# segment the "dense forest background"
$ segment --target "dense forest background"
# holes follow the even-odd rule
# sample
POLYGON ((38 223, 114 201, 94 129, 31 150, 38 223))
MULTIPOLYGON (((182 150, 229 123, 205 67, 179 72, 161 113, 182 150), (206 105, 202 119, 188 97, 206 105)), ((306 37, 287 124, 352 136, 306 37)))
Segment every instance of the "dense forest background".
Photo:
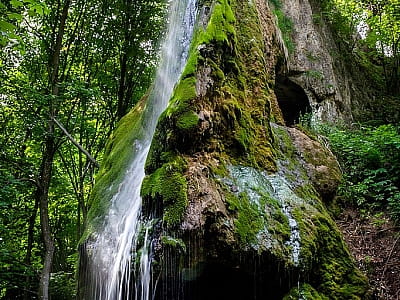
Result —
MULTIPOLYGON (((1 0, 0 7, 0 205, 2 212, 0 222, 0 299, 33 299, 49 295, 54 299, 73 299, 75 294, 76 248, 82 233, 90 204, 90 193, 98 166, 101 162, 105 143, 120 118, 128 112, 150 87, 159 58, 159 42, 163 34, 167 2, 163 0, 102 0, 98 1, 76 0, 1 0)), ((315 134, 323 134, 340 160, 344 174, 344 179, 337 198, 340 204, 350 204, 375 216, 383 213, 390 216, 396 224, 400 219, 400 131, 398 109, 400 105, 400 0, 320 0, 321 12, 315 15, 315 23, 325 22, 333 28, 344 55, 363 67, 376 92, 376 105, 373 119, 355 124, 325 124, 321 122, 310 124, 308 115, 303 116, 298 126, 315 134)), ((270 1, 274 7, 278 23, 289 46, 292 23, 281 13, 279 0, 270 1)))

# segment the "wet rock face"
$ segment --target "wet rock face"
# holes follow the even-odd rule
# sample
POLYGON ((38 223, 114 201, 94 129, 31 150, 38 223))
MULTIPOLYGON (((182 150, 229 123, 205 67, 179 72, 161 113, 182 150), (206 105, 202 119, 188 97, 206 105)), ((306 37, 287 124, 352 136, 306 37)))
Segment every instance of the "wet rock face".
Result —
POLYGON ((159 286, 164 287, 158 290, 156 299, 229 299, 233 300, 252 299, 281 299, 288 292, 299 276, 300 245, 299 226, 296 222, 291 211, 295 201, 302 201, 290 191, 290 197, 282 196, 289 191, 283 188, 285 184, 280 177, 262 172, 249 167, 233 166, 228 167, 227 173, 218 175, 213 170, 215 161, 209 161, 209 165, 199 161, 209 158, 199 156, 196 160, 188 159, 188 197, 190 202, 182 222, 177 229, 161 232, 164 237, 168 234, 178 237, 185 245, 185 250, 181 251, 182 247, 175 245, 164 245, 154 253, 162 266, 159 286), (179 290, 174 288, 179 280, 179 290))

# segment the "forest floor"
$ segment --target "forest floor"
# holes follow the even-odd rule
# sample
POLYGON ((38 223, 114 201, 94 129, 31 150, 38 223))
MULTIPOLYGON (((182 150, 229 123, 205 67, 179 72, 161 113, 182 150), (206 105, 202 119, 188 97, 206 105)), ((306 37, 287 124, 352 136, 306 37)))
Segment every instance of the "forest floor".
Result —
POLYGON ((400 300, 400 228, 395 226, 388 216, 383 213, 373 215, 361 214, 356 208, 345 208, 336 221, 341 230, 348 245, 360 269, 368 276, 374 295, 374 299, 385 300, 400 300))

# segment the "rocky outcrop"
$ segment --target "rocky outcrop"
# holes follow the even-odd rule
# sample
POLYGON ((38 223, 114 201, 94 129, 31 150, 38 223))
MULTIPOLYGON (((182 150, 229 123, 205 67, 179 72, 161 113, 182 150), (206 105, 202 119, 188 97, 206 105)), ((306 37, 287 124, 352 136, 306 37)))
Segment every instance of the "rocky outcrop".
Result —
POLYGON ((375 101, 370 82, 366 79, 365 74, 357 65, 356 61, 351 59, 351 55, 344 55, 347 50, 339 46, 331 29, 325 21, 321 8, 321 2, 310 0, 282 0, 282 10, 293 24, 291 35, 294 47, 289 56, 289 65, 287 73, 281 75, 286 77, 303 88, 309 99, 314 118, 318 120, 328 121, 334 123, 340 120, 349 123, 360 119, 362 114, 371 109, 371 103, 375 101))
POLYGON ((308 176, 312 182, 314 187, 323 199, 328 202, 332 200, 336 193, 338 187, 342 178, 340 167, 335 156, 325 147, 318 141, 315 139, 311 138, 303 132, 295 128, 288 128, 288 132, 296 149, 298 157, 307 173, 308 176))
MULTIPOLYGON (((143 201, 143 218, 153 219, 146 224, 154 224, 152 235, 152 262, 154 299, 219 299, 241 300, 246 299, 367 299, 367 281, 356 267, 336 226, 322 201, 331 201, 340 178, 340 171, 334 157, 318 142, 297 129, 285 127, 285 123, 294 122, 306 105, 296 106, 298 111, 282 112, 278 106, 279 95, 275 94, 277 81, 282 95, 290 95, 287 105, 289 109, 299 96, 302 100, 309 99, 314 112, 319 119, 352 118, 349 108, 341 108, 338 103, 348 104, 342 93, 336 69, 327 55, 325 42, 308 19, 313 15, 309 4, 295 22, 297 39, 304 39, 289 60, 289 70, 284 62, 287 54, 271 8, 265 0, 208 0, 199 2, 199 22, 193 39, 188 61, 165 112, 161 115, 146 164, 146 175, 141 190, 143 201), (312 47, 312 55, 319 55, 326 65, 319 65, 307 56, 308 47, 312 47), (310 78, 306 73, 314 69, 323 73, 324 79, 310 78)), ((140 136, 144 125, 143 114, 146 98, 134 110, 123 119, 109 141, 102 169, 92 196, 93 205, 90 215, 88 234, 114 192, 129 163, 129 154, 135 139, 140 136)), ((293 2, 293 7, 301 8, 307 1, 293 2)))
POLYGON ((354 264, 338 230, 320 198, 331 199, 341 177, 335 158, 320 144, 296 129, 284 127, 274 94, 275 72, 282 55, 273 15, 264 1, 217 0, 203 2, 201 11, 203 21, 194 38, 188 63, 176 88, 168 108, 161 116, 146 165, 147 176, 142 187, 145 214, 159 220, 154 230, 154 277, 158 278, 155 299, 272 299, 293 299, 302 295, 309 295, 313 299, 366 299, 367 282, 354 264))

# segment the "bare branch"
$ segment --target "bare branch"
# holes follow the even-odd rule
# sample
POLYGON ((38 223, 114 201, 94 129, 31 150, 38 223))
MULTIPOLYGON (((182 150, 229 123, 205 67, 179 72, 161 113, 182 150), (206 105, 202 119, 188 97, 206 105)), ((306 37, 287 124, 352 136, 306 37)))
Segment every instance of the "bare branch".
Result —
POLYGON ((53 119, 56 124, 63 132, 68 138, 82 153, 86 155, 89 160, 98 168, 99 168, 99 164, 98 163, 89 153, 89 152, 84 149, 69 133, 58 120, 53 117, 52 119, 53 119))

